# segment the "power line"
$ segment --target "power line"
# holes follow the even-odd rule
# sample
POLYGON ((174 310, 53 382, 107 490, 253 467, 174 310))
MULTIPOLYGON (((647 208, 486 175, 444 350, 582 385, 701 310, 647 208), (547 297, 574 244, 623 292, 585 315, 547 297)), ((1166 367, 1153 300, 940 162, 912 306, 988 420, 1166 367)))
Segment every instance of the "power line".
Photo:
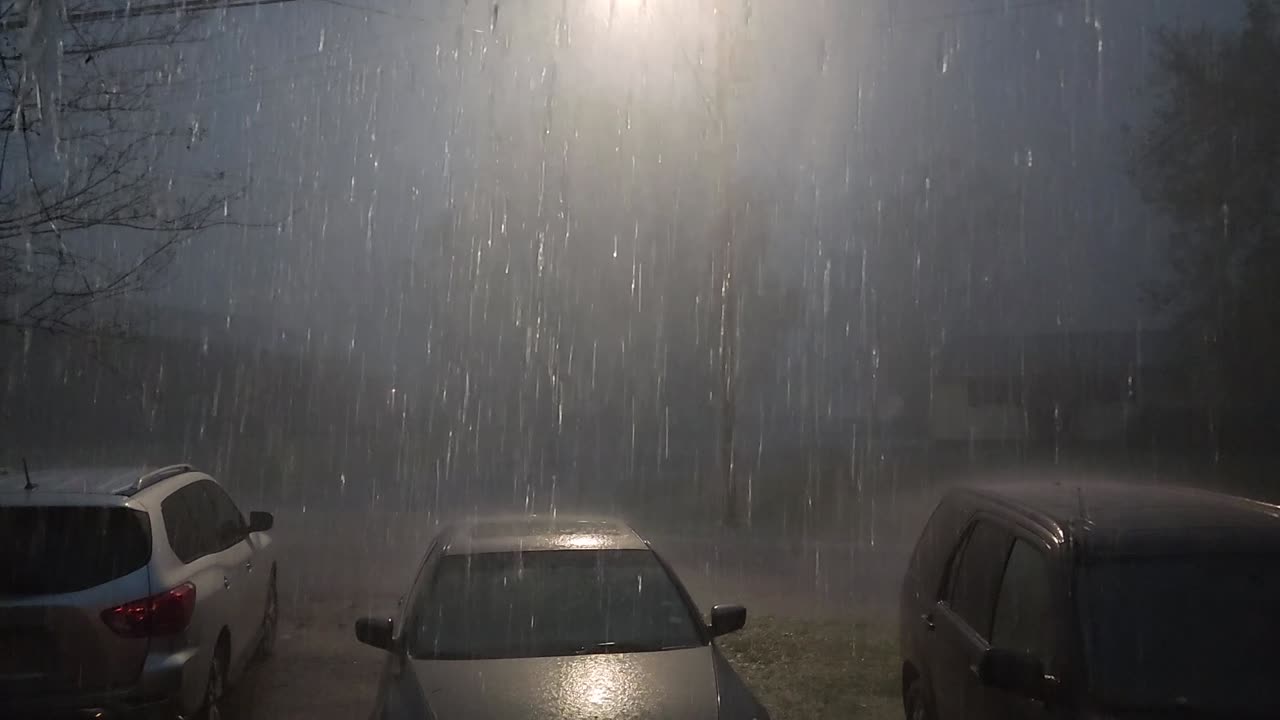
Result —
MULTIPOLYGON (((295 0, 172 0, 166 2, 123 8, 67 13, 67 23, 86 23, 170 13, 203 12, 216 9, 252 7, 281 4, 295 0)), ((979 7, 889 21, 880 27, 885 30, 953 21, 965 18, 1004 14, 1031 9, 1069 5, 1081 0, 1024 0, 1020 2, 979 7)), ((269 72, 248 80, 246 84, 214 89, 211 98, 281 83, 319 73, 331 72, 334 68, 326 66, 295 72, 280 72, 280 68, 326 55, 322 50, 289 59, 274 67, 275 72, 269 72)), ((337 7, 397 19, 434 24, 444 22, 414 15, 407 15, 343 0, 311 0, 337 7)), ((177 92, 192 86, 199 88, 226 82, 235 83, 235 73, 212 78, 194 78, 175 81, 152 89, 165 93, 177 92)), ((698 84, 702 99, 713 118, 715 114, 698 68, 688 54, 687 48, 681 47, 682 58, 698 84)), ((5 30, 23 28, 26 23, 25 18, 12 18, 0 24, 5 30)), ((668 15, 668 22, 675 20, 668 15)))
POLYGON ((366 13, 402 20, 434 25, 441 24, 442 20, 413 15, 404 14, 360 4, 345 2, 341 0, 313 0, 322 3, 366 13))
POLYGON ((1019 11, 1057 6, 1066 6, 1070 4, 1080 2, 1080 0, 1025 0, 1017 2, 959 10, 936 14, 905 18, 901 20, 891 20, 879 27, 883 30, 892 30, 906 27, 952 21, 960 19, 992 15, 1007 14, 1019 11))
MULTIPOLYGON (((188 13, 222 9, 264 6, 293 2, 297 0, 172 0, 164 2, 110 9, 70 12, 65 15, 67 23, 88 23, 176 13, 188 13)), ((1036 8, 1067 5, 1078 0, 1025 0, 1021 2, 981 7, 891 21, 882 27, 888 29, 941 22, 964 18, 1007 13, 1036 8)), ((342 0, 312 0, 325 4, 371 14, 426 24, 440 24, 442 20, 392 11, 342 0)), ((27 17, 17 16, 0 22, 0 30, 21 29, 27 27, 27 17)))
MULTIPOLYGON (((272 5, 292 2, 296 0, 172 0, 165 2, 121 8, 66 13, 66 22, 75 24, 127 19, 136 17, 162 15, 172 13, 189 13, 213 10, 272 5)), ((443 20, 415 15, 406 14, 341 0, 312 0, 317 2, 375 15, 425 24, 440 24, 443 20)), ((25 15, 5 19, 0 25, 1 30, 23 29, 28 24, 25 15)))
POLYGON ((150 86, 147 91, 170 96, 192 91, 201 92, 204 99, 220 97, 226 94, 275 85, 292 80, 341 72, 348 62, 364 64, 376 60, 386 53, 404 49, 379 45, 373 50, 357 57, 354 53, 345 58, 322 51, 296 56, 277 63, 264 63, 265 71, 249 73, 245 72, 226 73, 213 77, 198 77, 182 78, 150 86), (325 64, 295 69, 288 69, 310 60, 320 60, 325 64))
MULTIPOLYGON (((73 12, 66 13, 65 22, 75 24, 128 19, 136 17, 161 15, 173 13, 178 14, 223 9, 272 5, 297 1, 295 0, 173 0, 165 2, 111 9, 73 12)), ((26 28, 28 19, 22 15, 4 20, 0 26, 1 30, 13 30, 26 28)))

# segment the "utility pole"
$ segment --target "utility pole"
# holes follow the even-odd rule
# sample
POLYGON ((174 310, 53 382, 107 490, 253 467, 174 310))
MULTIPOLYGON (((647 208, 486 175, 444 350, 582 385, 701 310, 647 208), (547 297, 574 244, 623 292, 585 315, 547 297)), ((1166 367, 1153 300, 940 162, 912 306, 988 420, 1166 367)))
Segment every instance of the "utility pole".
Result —
POLYGON ((737 279, 735 275, 734 159, 736 144, 730 120, 730 104, 735 54, 727 0, 716 0, 714 7, 717 43, 716 81, 714 95, 719 145, 720 221, 713 226, 721 233, 718 286, 720 316, 719 339, 719 403, 718 458, 724 493, 723 522, 726 527, 736 527, 739 523, 739 491, 735 467, 736 383, 738 336, 738 306, 737 279))

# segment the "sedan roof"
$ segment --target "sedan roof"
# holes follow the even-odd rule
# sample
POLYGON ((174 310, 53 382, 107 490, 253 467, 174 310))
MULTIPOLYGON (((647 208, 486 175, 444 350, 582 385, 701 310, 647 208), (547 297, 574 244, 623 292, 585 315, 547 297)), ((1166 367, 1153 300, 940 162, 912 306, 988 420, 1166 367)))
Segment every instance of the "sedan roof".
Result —
POLYGON ((486 553, 543 551, 552 550, 645 550, 649 547, 634 530, 622 522, 605 517, 528 515, 524 516, 497 516, 473 519, 453 525, 445 531, 445 554, 452 555, 486 553))

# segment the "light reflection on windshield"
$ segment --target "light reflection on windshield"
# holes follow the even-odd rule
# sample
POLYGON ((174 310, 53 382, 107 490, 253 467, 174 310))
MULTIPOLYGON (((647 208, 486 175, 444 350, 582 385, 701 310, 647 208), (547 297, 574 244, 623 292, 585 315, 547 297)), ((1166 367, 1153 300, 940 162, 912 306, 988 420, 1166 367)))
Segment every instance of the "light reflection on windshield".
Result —
POLYGON ((416 658, 457 659, 507 658, 657 651, 698 646, 703 643, 690 610, 662 566, 648 550, 548 550, 516 553, 486 553, 447 556, 441 560, 434 578, 415 603, 408 640, 410 654, 416 658))

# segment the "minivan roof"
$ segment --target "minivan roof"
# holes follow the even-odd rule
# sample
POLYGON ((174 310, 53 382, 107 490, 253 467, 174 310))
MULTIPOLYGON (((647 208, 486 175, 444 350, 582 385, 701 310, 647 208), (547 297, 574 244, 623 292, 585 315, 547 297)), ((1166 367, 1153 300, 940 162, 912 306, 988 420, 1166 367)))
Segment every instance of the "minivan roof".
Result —
POLYGON ((1081 540, 1088 552, 1116 554, 1225 549, 1280 550, 1280 506, 1218 492, 1179 486, 1110 482, 1017 482, 969 487, 961 491, 1035 518, 1081 540))

